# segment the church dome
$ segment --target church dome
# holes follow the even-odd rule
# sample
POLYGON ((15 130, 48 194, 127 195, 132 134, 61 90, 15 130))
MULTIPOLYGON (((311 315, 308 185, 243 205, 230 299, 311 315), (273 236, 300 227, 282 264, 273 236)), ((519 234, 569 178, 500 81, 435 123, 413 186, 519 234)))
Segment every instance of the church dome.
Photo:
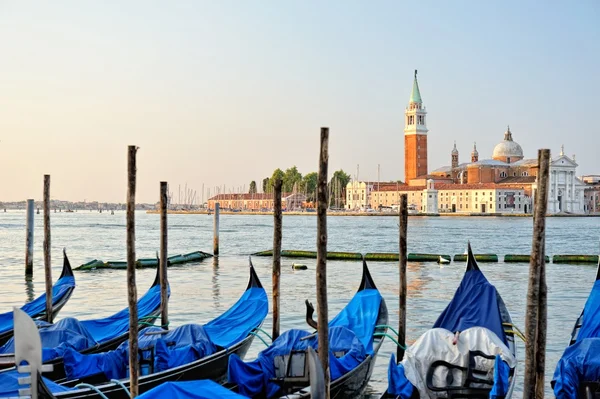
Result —
POLYGON ((498 160, 509 163, 523 159, 523 151, 521 146, 517 142, 513 141, 511 132, 509 127, 504 136, 504 140, 500 143, 495 146, 493 152, 492 159, 498 160))

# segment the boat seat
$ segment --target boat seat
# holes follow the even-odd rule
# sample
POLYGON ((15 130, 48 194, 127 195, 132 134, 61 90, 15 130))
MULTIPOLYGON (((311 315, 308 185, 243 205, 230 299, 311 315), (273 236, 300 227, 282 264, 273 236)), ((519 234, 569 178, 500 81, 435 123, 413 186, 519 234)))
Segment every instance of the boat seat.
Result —
POLYGON ((600 399, 600 382, 592 381, 585 381, 580 384, 579 395, 580 398, 589 399, 600 399))
POLYGON ((476 368, 476 357, 482 357, 486 359, 494 360, 496 355, 488 355, 480 351, 469 351, 469 361, 467 367, 463 367, 440 360, 432 363, 427 373, 426 379, 427 387, 431 392, 446 392, 448 399, 471 398, 488 398, 494 383, 493 379, 486 378, 489 370, 480 370, 476 368), (434 374, 439 367, 447 368, 448 372, 446 378, 446 386, 442 387, 434 386, 433 381, 434 374), (454 385, 454 379, 453 370, 458 370, 465 375, 464 382, 460 385, 454 385))
POLYGON ((278 385, 283 393, 290 393, 297 389, 297 387, 310 385, 309 364, 309 358, 306 351, 302 350, 293 350, 289 355, 277 356, 274 359, 275 373, 275 377, 269 380, 278 385))

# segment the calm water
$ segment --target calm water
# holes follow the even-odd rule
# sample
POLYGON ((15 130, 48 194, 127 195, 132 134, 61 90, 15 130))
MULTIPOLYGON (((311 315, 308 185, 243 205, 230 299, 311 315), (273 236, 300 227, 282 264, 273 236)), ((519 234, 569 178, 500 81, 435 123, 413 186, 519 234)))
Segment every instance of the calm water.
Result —
MULTIPOLYGON (((238 299, 247 284, 247 254, 272 247, 272 216, 222 215, 221 220, 221 255, 217 262, 210 259, 198 264, 169 268, 169 278, 172 292, 169 308, 172 325, 188 322, 203 323, 219 315, 238 299)), ((469 239, 475 252, 508 253, 529 253, 531 244, 532 220, 525 218, 416 218, 409 218, 408 252, 463 253, 469 239)), ((61 249, 65 246, 74 267, 92 259, 125 260, 125 213, 52 213, 52 254, 54 279, 58 276, 62 263, 61 249)), ((553 370, 569 338, 570 330, 587 297, 595 275, 595 266, 549 265, 547 271, 548 291, 547 394, 552 397, 549 383, 553 370)), ((36 216, 34 280, 30 288, 24 283, 25 213, 16 211, 0 214, 0 251, 2 255, 0 311, 6 311, 43 291, 42 216, 36 216)), ((412 342, 432 324, 451 298, 463 274, 464 265, 453 263, 442 268, 435 264, 408 263, 408 343, 412 342)), ((398 220, 393 217, 329 217, 329 250, 364 252, 398 251, 398 220)), ((60 317, 73 316, 83 318, 107 316, 126 306, 125 271, 76 272, 77 288, 71 300, 60 313, 60 317)), ((547 253, 597 253, 600 224, 596 218, 549 218, 547 233, 547 253)), ((281 279, 282 293, 282 329, 304 328, 304 299, 315 301, 315 261, 306 259, 309 271, 291 271, 291 260, 284 259, 281 279)), ((527 284, 528 264, 480 264, 487 277, 498 289, 512 314, 514 321, 523 331, 527 284)), ((169 254, 175 254, 199 250, 212 251, 212 215, 169 215, 169 254)), ((330 317, 337 313, 352 296, 360 281, 361 263, 328 261, 329 301, 330 317)), ((316 218, 311 216, 284 216, 283 248, 314 250, 316 239, 316 218)), ((371 272, 388 305, 391 325, 397 325, 398 295, 397 263, 370 263, 371 272)), ((159 216, 138 212, 136 216, 137 230, 137 257, 152 257, 159 248, 159 216)), ((369 393, 374 396, 385 389, 387 365, 395 346, 387 339, 379 354, 369 393)), ((252 260, 268 293, 271 289, 271 258, 256 258, 252 260)), ((155 270, 138 270, 138 293, 142 294, 153 280, 155 270)), ((524 360, 524 346, 519 343, 519 384, 516 397, 520 397, 524 360)), ((252 359, 264 346, 256 339, 246 359, 252 359)), ((271 328, 270 314, 263 325, 268 332, 271 328)))

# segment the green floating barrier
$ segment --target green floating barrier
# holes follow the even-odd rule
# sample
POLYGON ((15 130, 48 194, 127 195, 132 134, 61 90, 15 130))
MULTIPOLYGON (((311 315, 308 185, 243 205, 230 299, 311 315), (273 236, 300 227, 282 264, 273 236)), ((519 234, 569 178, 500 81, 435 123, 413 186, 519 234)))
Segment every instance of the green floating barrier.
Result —
POLYGON ((366 261, 398 261, 399 259, 399 254, 397 253, 368 253, 364 256, 366 261))
POLYGON ((447 260, 447 261, 451 261, 451 259, 450 255, 436 254, 411 253, 410 252, 407 256, 407 260, 409 261, 422 262, 438 262, 440 258, 440 257, 447 260))
MULTIPOLYGON (((281 250, 281 257, 296 258, 317 258, 317 252, 315 251, 293 250, 281 250)), ((358 253, 348 252, 327 252, 327 259, 332 260, 362 260, 362 254, 358 253)), ((273 250, 267 250, 251 254, 254 256, 273 256, 273 250)))
POLYGON ((106 268, 119 269, 126 269, 127 267, 127 262, 125 261, 107 261, 105 265, 106 268))
POLYGON ((138 259, 136 263, 136 267, 140 268, 151 267, 158 267, 158 259, 156 258, 141 258, 143 259, 138 259))
POLYGON ((553 263, 562 264, 567 264, 588 263, 598 263, 598 255, 553 255, 553 263))
POLYGON ((96 259, 95 259, 91 261, 84 264, 83 264, 75 269, 76 270, 91 270, 104 267, 104 262, 96 259))
MULTIPOLYGON (((498 256, 495 254, 474 254, 476 261, 481 262, 490 262, 488 263, 498 262, 498 256)), ((458 254, 454 255, 454 262, 466 262, 467 258, 467 254, 458 254)))
MULTIPOLYGON (((504 256, 504 262, 507 263, 529 263, 530 261, 530 255, 529 255, 508 254, 504 256)), ((549 264, 550 260, 549 256, 545 256, 545 262, 549 264)))
MULTIPOLYGON (((186 254, 175 255, 168 258, 168 265, 176 265, 200 261, 213 256, 211 254, 200 251, 196 251, 186 254)), ((111 261, 105 262, 95 259, 74 269, 77 270, 109 269, 127 269, 127 261, 111 261)), ((158 267, 158 259, 154 258, 141 258, 136 261, 136 268, 154 268, 158 267)))

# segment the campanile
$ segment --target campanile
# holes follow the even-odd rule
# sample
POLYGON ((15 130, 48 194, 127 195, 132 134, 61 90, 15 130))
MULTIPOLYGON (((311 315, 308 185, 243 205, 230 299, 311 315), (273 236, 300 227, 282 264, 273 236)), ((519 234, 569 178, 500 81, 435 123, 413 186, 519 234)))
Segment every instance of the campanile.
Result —
POLYGON ((422 102, 417 79, 417 69, 415 71, 413 86, 408 106, 405 111, 405 126, 404 130, 405 138, 405 183, 419 176, 424 176, 428 174, 427 143, 426 110, 422 102))

